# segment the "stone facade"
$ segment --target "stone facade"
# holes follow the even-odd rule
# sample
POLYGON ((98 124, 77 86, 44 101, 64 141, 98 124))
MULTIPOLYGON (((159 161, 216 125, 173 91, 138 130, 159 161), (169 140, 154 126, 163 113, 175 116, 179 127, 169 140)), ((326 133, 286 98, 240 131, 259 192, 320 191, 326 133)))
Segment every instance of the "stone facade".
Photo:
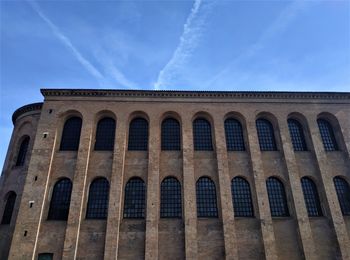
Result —
POLYGON ((8 192, 15 190, 17 197, 10 225, 0 225, 0 259, 36 259, 40 253, 53 253, 53 259, 255 259, 350 259, 350 216, 342 214, 332 177, 341 176, 350 184, 350 93, 244 92, 129 91, 123 90, 67 90, 43 89, 44 103, 25 106, 13 113, 14 129, 0 182, 0 218, 3 213, 8 192), (123 219, 124 191, 127 180, 136 176, 142 178, 146 184, 147 190, 145 219, 123 219), (180 181, 182 189, 182 219, 160 218, 160 184, 166 176, 174 176, 180 181), (108 217, 104 220, 85 219, 90 183, 97 177, 106 177, 110 183, 108 217), (47 220, 54 183, 63 176, 69 178, 73 184, 68 221, 47 220), (218 218, 198 218, 196 207, 196 181, 203 176, 211 177, 216 187, 218 218), (255 217, 247 218, 234 216, 230 181, 236 176, 242 176, 250 183, 255 217), (271 217, 266 179, 274 175, 284 184, 290 217, 271 217), (142 117, 149 122, 149 140, 148 151, 127 151, 129 122, 136 117, 142 117), (114 151, 94 151, 97 121, 108 115, 117 121, 114 151), (181 127, 181 151, 161 151, 161 122, 169 116, 179 120, 181 127), (59 151, 64 122, 72 115, 81 117, 83 121, 78 151, 59 151), (214 151, 194 151, 192 121, 199 117, 210 121, 214 151), (307 175, 316 183, 324 216, 308 217, 300 179, 307 175), (230 117, 235 118, 242 124, 246 151, 226 151, 224 120, 230 117), (261 151, 256 126, 257 118, 264 118, 272 122, 277 146, 277 151, 261 151), (287 122, 288 117, 297 119, 304 129, 307 151, 294 152, 287 122), (319 117, 331 122, 339 149, 331 152, 325 152, 317 123, 319 117), (21 139, 25 134, 31 138, 24 166, 16 167, 15 163, 21 139))

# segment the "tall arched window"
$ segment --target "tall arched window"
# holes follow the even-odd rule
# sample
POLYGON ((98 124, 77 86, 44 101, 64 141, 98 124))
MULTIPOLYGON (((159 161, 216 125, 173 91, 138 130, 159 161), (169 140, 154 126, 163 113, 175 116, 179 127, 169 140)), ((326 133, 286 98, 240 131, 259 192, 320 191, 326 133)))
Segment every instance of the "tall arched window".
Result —
POLYGON ((53 260, 53 258, 54 254, 52 253, 41 253, 39 254, 38 255, 38 260, 53 260))
POLYGON ((136 118, 131 121, 129 129, 128 150, 134 150, 147 151, 148 149, 148 121, 142 118, 136 118))
POLYGON ((16 200, 16 193, 12 191, 11 191, 7 193, 5 199, 6 197, 6 202, 5 207, 2 218, 1 224, 10 224, 14 208, 16 200))
POLYGON ((77 151, 79 147, 80 138, 82 122, 82 119, 78 117, 71 117, 65 122, 62 134, 61 142, 60 146, 60 150, 65 151, 77 151))
POLYGON ((306 151, 307 149, 303 130, 302 126, 297 120, 293 119, 288 119, 288 124, 291 140, 293 145, 294 151, 306 151))
POLYGON ((27 152, 29 144, 30 139, 27 135, 22 141, 19 149, 16 162, 16 166, 20 166, 24 165, 27 152))
POLYGON ((162 150, 181 150, 180 126, 179 122, 175 119, 171 118, 166 118, 168 119, 163 120, 161 128, 161 146, 162 150))
POLYGON ((161 186, 161 201, 160 216, 163 218, 181 218, 182 216, 182 206, 181 191, 181 187, 180 183, 176 178, 172 177, 167 177, 162 181, 161 186))
POLYGON ((343 215, 350 215, 350 187, 347 181, 341 177, 337 176, 333 178, 334 183, 337 195, 341 210, 343 215))
POLYGON ((327 121, 323 119, 318 119, 317 121, 319 128, 320 134, 323 142, 324 148, 327 151, 333 151, 338 150, 338 146, 336 140, 333 130, 332 125, 327 121))
POLYGON ((67 220, 69 211, 71 195, 72 187, 72 183, 70 179, 66 178, 65 178, 56 182, 53 189, 50 205, 48 217, 48 220, 67 220))
POLYGON ((305 204, 308 212, 308 216, 313 217, 322 216, 322 211, 316 185, 315 184, 311 179, 307 177, 302 177, 301 180, 302 188, 304 196, 305 204))
POLYGON ((244 178, 240 177, 235 177, 231 182, 231 190, 233 202, 234 209, 234 213, 235 217, 252 217, 254 216, 253 205, 251 195, 250 186, 248 182, 244 178))
POLYGON ((229 151, 244 151, 245 149, 243 134, 242 126, 240 122, 238 120, 231 118, 227 118, 229 119, 226 119, 224 124, 225 128, 226 142, 228 152, 229 151))
POLYGON ((284 217, 289 216, 289 212, 287 202, 284 186, 282 182, 278 179, 274 177, 269 177, 266 182, 268 195, 270 206, 271 216, 274 217, 284 217))
POLYGON ((217 217, 218 215, 217 202, 216 194, 216 190, 214 182, 208 177, 200 177, 196 184, 196 190, 197 212, 197 216, 200 217, 217 217))
POLYGON ((145 217, 146 193, 146 189, 144 181, 140 178, 136 177, 130 179, 127 183, 125 187, 124 210, 124 218, 143 218, 145 217))
POLYGON ((105 178, 97 178, 92 182, 90 186, 89 193, 87 209, 86 218, 89 219, 107 219, 108 209, 109 187, 109 183, 107 179, 105 178))
POLYGON ((199 118, 193 121, 193 130, 194 146, 194 150, 200 151, 201 150, 213 151, 212 139, 211 130, 211 126, 209 122, 205 119, 203 118, 199 118))
POLYGON ((261 151, 273 151, 277 150, 274 133, 273 127, 271 123, 268 120, 264 119, 256 119, 256 124, 258 136, 260 148, 261 151))
POLYGON ((103 118, 98 122, 97 126, 96 135, 95 150, 102 150, 113 151, 114 147, 115 133, 116 123, 114 119, 106 117, 107 118, 103 118))

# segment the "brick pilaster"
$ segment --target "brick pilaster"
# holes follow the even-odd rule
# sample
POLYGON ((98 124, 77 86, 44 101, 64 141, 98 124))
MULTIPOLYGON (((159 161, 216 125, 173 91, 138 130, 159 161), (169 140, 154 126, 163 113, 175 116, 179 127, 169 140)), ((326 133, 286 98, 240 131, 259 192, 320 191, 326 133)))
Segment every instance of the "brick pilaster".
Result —
POLYGON ((112 172, 110 182, 109 202, 107 224, 105 242, 105 246, 104 259, 109 260, 113 260, 117 259, 118 250, 119 242, 119 233, 120 225, 122 217, 122 195, 123 191, 124 171, 126 144, 127 131, 126 118, 121 116, 117 118, 116 135, 115 140, 113 158, 112 172))
POLYGON ((74 176, 73 183, 69 213, 66 230, 65 237, 62 259, 73 260, 71 259, 76 259, 77 255, 78 245, 80 230, 81 221, 83 221, 85 217, 83 210, 83 204, 87 189, 86 188, 86 180, 90 154, 92 142, 93 127, 95 127, 94 120, 89 114, 84 114, 79 147, 78 153, 75 172, 74 176))
POLYGON ((306 207, 300 180, 299 175, 298 168, 292 143, 291 142, 287 121, 287 117, 282 117, 278 118, 278 122, 282 144, 283 151, 286 165, 288 172, 288 176, 296 217, 303 251, 305 259, 317 259, 314 241, 310 224, 308 214, 306 207))
POLYGON ((315 154, 317 161, 323 186, 325 190, 325 198, 330 210, 330 215, 334 229, 336 234, 337 240, 341 254, 343 259, 350 259, 350 242, 349 237, 344 219, 341 211, 333 181, 333 175, 328 173, 332 171, 331 170, 327 160, 328 159, 325 151, 319 131, 318 125, 316 120, 316 116, 312 116, 312 119, 308 120, 313 144, 314 144, 315 154))
POLYGON ((158 226, 159 218, 160 196, 159 170, 160 156, 160 137, 159 116, 154 115, 150 116, 149 131, 148 163, 147 191, 146 230, 145 253, 145 260, 158 259, 158 226))
POLYGON ((192 124, 191 117, 183 114, 182 121, 182 134, 183 156, 183 180, 184 202, 184 212, 185 234, 185 251, 186 259, 191 260, 197 259, 198 248, 197 239, 197 222, 196 199, 196 186, 194 172, 194 162, 193 139, 192 124))
POLYGON ((223 117, 219 115, 214 117, 214 118, 218 119, 214 122, 215 130, 215 138, 216 150, 218 173, 219 185, 222 217, 224 234, 225 252, 226 259, 238 259, 238 255, 235 232, 235 228, 233 208, 232 197, 230 187, 231 180, 229 175, 228 160, 225 134, 224 130, 223 117))
POLYGON ((255 189, 257 194, 257 201, 259 218, 260 218, 262 236, 263 240, 265 255, 266 260, 277 260, 277 252, 275 242, 276 244, 275 238, 270 210, 268 196, 266 187, 266 183, 260 149, 259 142, 256 129, 255 118, 251 118, 247 117, 247 128, 249 148, 254 180, 255 189))

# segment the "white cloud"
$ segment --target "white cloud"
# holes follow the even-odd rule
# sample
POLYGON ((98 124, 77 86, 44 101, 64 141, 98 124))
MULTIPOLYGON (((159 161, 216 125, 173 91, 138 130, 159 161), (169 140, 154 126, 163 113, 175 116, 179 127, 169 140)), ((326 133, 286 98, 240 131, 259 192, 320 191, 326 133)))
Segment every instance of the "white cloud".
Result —
POLYGON ((177 73, 184 64, 191 56, 198 44, 198 42, 203 32, 207 18, 212 8, 215 1, 195 0, 190 13, 185 22, 182 34, 179 39, 179 43, 172 56, 168 62, 159 73, 157 80, 154 84, 154 89, 161 89, 166 87, 170 85, 175 78, 177 73))
MULTIPOLYGON (((79 50, 75 47, 70 39, 45 15, 38 4, 34 1, 27 1, 33 9, 39 16, 49 27, 57 38, 70 50, 73 55, 79 62, 99 83, 101 87, 105 87, 108 80, 88 59, 83 56, 79 50)), ((106 54, 100 56, 96 58, 100 62, 108 76, 118 83, 125 87, 131 88, 135 88, 135 84, 128 80, 122 72, 115 67, 112 60, 106 54)))

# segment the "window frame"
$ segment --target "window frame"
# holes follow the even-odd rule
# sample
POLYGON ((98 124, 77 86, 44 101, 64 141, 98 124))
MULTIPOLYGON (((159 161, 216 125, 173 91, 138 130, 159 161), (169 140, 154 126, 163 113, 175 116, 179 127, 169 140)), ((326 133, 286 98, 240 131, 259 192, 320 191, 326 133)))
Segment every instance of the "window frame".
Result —
POLYGON ((144 219, 146 218, 147 196, 147 189, 146 184, 142 178, 135 176, 130 178, 129 179, 125 185, 124 190, 123 213, 123 218, 126 219, 144 219), (129 189, 133 188, 137 190, 127 190, 129 186, 127 185, 132 185, 132 182, 136 182, 135 183, 135 187, 132 187, 129 189), (134 194, 131 193, 137 193, 135 192, 139 192, 136 199, 132 197, 134 194), (138 202, 136 203, 132 203, 133 200, 138 202), (127 208, 127 206, 129 206, 132 205, 132 207, 127 208), (135 212, 131 211, 135 210, 135 212), (137 180, 138 183, 136 183, 137 180))
POLYGON ((57 180, 53 186, 52 192, 50 200, 47 220, 52 221, 66 221, 68 220, 70 208, 72 191, 73 189, 73 184, 72 182, 69 178, 65 177, 57 180), (56 189, 61 182, 64 186, 61 187, 62 191, 58 190, 56 193, 56 189), (64 195, 65 197, 64 198, 62 194, 64 191, 65 193, 69 192, 69 194, 68 195, 64 195), (62 182, 66 181, 66 183, 62 182), (64 210, 63 214, 62 210, 64 210))
POLYGON ((236 217, 254 218, 255 217, 254 212, 254 208, 250 184, 244 177, 240 176, 237 176, 231 179, 231 197, 233 205, 234 215, 236 217), (239 181, 245 185, 244 189, 246 189, 244 191, 239 193, 240 194, 234 192, 238 189, 234 188, 234 183, 240 184, 236 181, 239 181), (243 206, 239 207, 239 205, 241 205, 244 204, 244 208, 243 206), (237 200, 241 199, 241 201, 237 200), (239 197, 236 196, 241 196, 239 197))
POLYGON ((271 176, 266 179, 266 186, 268 197, 270 208, 271 217, 273 218, 277 218, 281 217, 283 218, 292 216, 290 214, 288 200, 284 183, 277 177, 273 176, 271 176), (277 192, 282 192, 280 193, 275 193, 277 192), (283 208, 280 206, 283 205, 283 208), (274 183, 272 181, 273 179, 274 183))
POLYGON ((305 176, 301 178, 301 185, 305 204, 308 214, 309 217, 321 217, 323 216, 323 212, 319 195, 316 183, 310 177, 306 176, 305 176), (309 184, 309 187, 305 186, 309 184))
POLYGON ((246 151, 246 148, 244 135, 244 131, 242 123, 237 119, 233 117, 229 117, 225 119, 224 124, 226 147, 227 151, 246 151), (231 122, 231 126, 230 127, 229 122, 231 122))
POLYGON ((149 124, 148 120, 143 117, 136 117, 131 120, 129 124, 128 135, 128 151, 148 151, 149 147, 149 124), (139 125, 135 125, 133 124, 137 124, 137 120, 140 124, 142 122, 146 124, 143 126, 139 125), (140 127, 145 127, 145 129, 140 129, 140 127), (143 134, 142 131, 146 131, 143 134))
POLYGON ((256 128, 260 151, 264 152, 265 151, 278 151, 277 141, 276 137, 275 128, 270 120, 269 120, 265 118, 257 118, 255 124, 256 122, 256 128), (260 127, 264 127, 266 129, 264 129, 260 127))
POLYGON ((160 196, 160 218, 182 218, 182 189, 180 181, 175 177, 173 176, 167 176, 167 177, 163 179, 161 183, 160 196), (167 183, 165 182, 170 182, 168 181, 173 181, 173 183, 167 183), (174 188, 174 190, 170 190, 169 188, 174 188), (168 185, 167 187, 164 185, 168 185), (164 189, 168 188, 168 190, 164 189))
POLYGON ((107 116, 100 118, 97 123, 96 128, 95 139, 94 150, 97 151, 112 151, 114 150, 114 146, 116 133, 116 121, 113 117, 107 116))
POLYGON ((81 133, 83 121, 81 117, 76 115, 67 118, 64 122, 62 129, 60 142, 59 151, 65 152, 66 151, 78 151, 80 143, 81 133), (72 120, 76 120, 77 121, 71 124, 78 124, 72 126, 68 125, 72 120), (67 128, 69 127, 74 128, 72 129, 77 132, 74 133, 68 132, 73 130, 67 128))
POLYGON ((181 125, 179 121, 175 118, 172 117, 168 117, 161 121, 161 150, 164 151, 181 151, 182 136, 181 135, 181 125), (169 122, 173 122, 169 124, 171 125, 166 126, 166 122, 167 124, 169 122), (170 127, 166 130, 165 127, 170 127), (173 133, 177 131, 179 132, 177 133, 173 133), (172 137, 171 134, 175 134, 172 137), (169 136, 169 132, 170 134, 171 132, 170 137, 169 136), (174 125, 170 124, 174 123, 174 125))
POLYGON ((204 117, 198 117, 193 120, 192 125, 193 139, 193 143, 194 151, 214 151, 214 145, 213 140, 214 142, 212 125, 210 121, 204 117), (201 124, 203 125, 199 125, 198 126, 199 122, 205 123, 207 125, 201 124), (207 128, 205 130, 203 126, 207 128), (202 126, 202 129, 198 128, 202 126))
POLYGON ((109 181, 104 177, 97 177, 90 183, 89 188, 88 198, 86 212, 86 219, 107 219, 108 215, 109 203, 109 192, 110 188, 109 181), (91 193, 94 192, 94 194, 91 193))
POLYGON ((202 176, 197 180, 196 185, 196 200, 197 214, 197 218, 219 218, 218 202, 215 182, 209 177, 207 176, 202 176), (205 185, 201 187, 199 187, 200 184, 205 185), (201 183, 203 179, 203 184, 202 184, 201 183), (211 188, 211 193, 209 192, 210 190, 211 188))

